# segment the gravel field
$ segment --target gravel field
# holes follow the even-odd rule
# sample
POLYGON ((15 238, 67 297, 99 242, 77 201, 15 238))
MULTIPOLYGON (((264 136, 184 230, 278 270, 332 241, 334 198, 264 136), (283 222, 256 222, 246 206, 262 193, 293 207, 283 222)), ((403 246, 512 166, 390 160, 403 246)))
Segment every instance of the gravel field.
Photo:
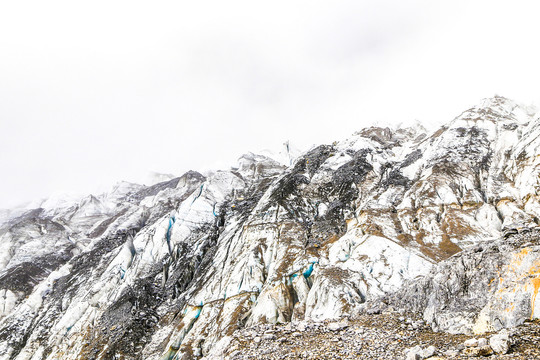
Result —
POLYGON ((471 339, 486 339, 481 341, 489 342, 491 334, 479 336, 456 335, 434 332, 411 314, 402 314, 395 312, 386 312, 382 314, 370 315, 363 315, 355 319, 332 322, 298 322, 280 326, 262 325, 244 329, 235 333, 228 349, 226 358, 238 360, 245 359, 422 359, 466 359, 486 355, 491 359, 540 359, 540 321, 529 322, 509 331, 509 348, 507 354, 498 354, 487 348, 483 350, 478 346, 467 347, 465 343, 471 339), (419 346, 425 353, 407 355, 407 350, 419 346))

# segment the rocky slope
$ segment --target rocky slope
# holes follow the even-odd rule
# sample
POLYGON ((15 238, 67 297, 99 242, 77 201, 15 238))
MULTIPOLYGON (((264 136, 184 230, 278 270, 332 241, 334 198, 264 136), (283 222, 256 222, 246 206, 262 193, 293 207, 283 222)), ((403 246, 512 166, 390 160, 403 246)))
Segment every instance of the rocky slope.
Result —
POLYGON ((361 315, 354 319, 329 322, 293 322, 286 325, 275 325, 265 324, 239 330, 234 335, 219 351, 215 351, 219 358, 235 360, 252 359, 414 359, 442 360, 447 359, 467 359, 480 356, 490 356, 489 359, 516 359, 527 360, 540 358, 540 350, 537 345, 540 340, 540 323, 537 321, 525 324, 507 333, 507 342, 496 342, 503 334, 486 334, 481 337, 470 338, 463 335, 451 335, 444 333, 431 331, 422 320, 415 320, 410 314, 393 311, 386 311, 381 314, 361 315))
POLYGON ((539 214, 540 120, 536 111, 496 96, 467 111, 432 134, 418 127, 394 130, 368 127, 344 141, 316 147, 296 158, 277 161, 265 155, 247 154, 240 158, 236 168, 204 175, 194 172, 151 186, 122 183, 106 194, 74 200, 52 199, 22 214, 5 216, 0 229, 0 359, 187 359, 211 354, 239 328, 301 320, 317 321, 354 316, 373 304, 392 304, 420 312, 435 330, 467 333, 497 330, 540 317, 536 296, 540 282, 536 243, 539 214), (522 239, 528 231, 530 239, 512 245, 511 237, 522 239))

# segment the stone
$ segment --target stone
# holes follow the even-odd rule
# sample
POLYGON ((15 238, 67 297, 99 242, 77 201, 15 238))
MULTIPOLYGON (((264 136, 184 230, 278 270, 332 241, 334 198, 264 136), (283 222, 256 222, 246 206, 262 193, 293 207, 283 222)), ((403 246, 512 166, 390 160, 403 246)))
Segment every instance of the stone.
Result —
POLYGON ((349 325, 347 321, 345 320, 341 320, 343 321, 329 323, 328 325, 328 329, 332 331, 338 331, 347 328, 349 325))
POLYGON ((468 348, 473 347, 477 347, 478 345, 478 340, 475 338, 470 338, 464 342, 464 346, 468 348))
POLYGON ((274 334, 270 333, 265 333, 262 337, 263 340, 272 340, 276 339, 276 336, 274 334))
POLYGON ((369 315, 373 315, 380 314, 382 311, 383 310, 379 307, 373 307, 375 308, 371 308, 367 309, 366 313, 369 315))
POLYGON ((457 357, 459 354, 459 350, 455 349, 449 349, 443 352, 443 354, 447 357, 457 357))
POLYGON ((415 347, 409 348, 404 351, 406 356, 406 360, 418 360, 422 359, 422 356, 421 355, 423 350, 422 350, 421 346, 417 345, 415 347))
POLYGON ((488 345, 484 345, 486 346, 478 347, 480 356, 488 356, 493 354, 494 352, 492 348, 488 345))
POLYGON ((510 345, 510 340, 509 335, 507 330, 503 330, 497 334, 491 336, 489 342, 489 343, 491 347, 496 353, 501 354, 505 354, 508 352, 510 345))
POLYGON ((466 348, 463 352, 464 355, 471 357, 488 356, 493 354, 493 352, 492 348, 488 345, 481 347, 472 347, 466 348))
POLYGON ((488 340, 485 338, 481 338, 479 339, 478 340, 478 345, 476 346, 481 347, 488 345, 488 340))
POLYGON ((428 358, 433 356, 436 354, 436 350, 435 346, 432 345, 428 347, 427 348, 422 350, 421 354, 420 354, 422 358, 428 358))

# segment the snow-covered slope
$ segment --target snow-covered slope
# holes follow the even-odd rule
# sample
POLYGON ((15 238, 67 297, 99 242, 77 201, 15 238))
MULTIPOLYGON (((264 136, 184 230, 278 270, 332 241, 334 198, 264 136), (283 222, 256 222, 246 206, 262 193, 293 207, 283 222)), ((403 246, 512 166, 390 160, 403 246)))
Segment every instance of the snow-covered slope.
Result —
MULTIPOLYGON (((540 210, 538 199, 540 160, 540 120, 534 110, 496 96, 465 112, 432 134, 420 126, 399 129, 371 128, 361 130, 348 139, 329 145, 322 145, 296 157, 290 150, 272 157, 250 153, 241 157, 236 168, 203 176, 194 172, 149 187, 122 182, 109 193, 65 202, 53 200, 4 223, 0 229, 0 359, 180 359, 207 355, 223 339, 240 327, 261 322, 285 322, 295 319, 326 319, 357 313, 366 301, 399 289, 404 283, 428 273, 436 263, 472 246, 537 227, 540 210)), ((540 310, 533 310, 533 317, 540 317, 540 310)))

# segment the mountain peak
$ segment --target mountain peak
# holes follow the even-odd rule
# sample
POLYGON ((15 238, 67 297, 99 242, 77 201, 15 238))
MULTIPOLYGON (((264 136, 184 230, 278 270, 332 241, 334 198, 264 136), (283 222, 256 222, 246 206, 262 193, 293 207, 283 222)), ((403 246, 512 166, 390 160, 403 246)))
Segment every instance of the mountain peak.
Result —
POLYGON ((0 215, 12 218, 0 228, 0 308, 0 358, 39 358, 75 360, 97 357, 156 360, 207 356, 244 327, 264 328, 273 323, 321 321, 358 315, 370 304, 406 288, 425 323, 440 331, 492 331, 540 318, 540 299, 535 303, 539 247, 538 238, 540 210, 540 119, 531 116, 527 108, 501 96, 485 99, 430 136, 421 125, 365 128, 344 141, 316 146, 295 159, 291 144, 285 143, 280 156, 247 153, 238 160, 238 167, 204 175, 194 172, 150 186, 121 182, 111 192, 73 202, 64 197, 48 199, 50 211, 40 209, 14 218, 7 212, 0 215), (456 305, 448 306, 449 291, 456 305))
POLYGON ((479 104, 467 110, 455 119, 470 120, 477 120, 497 122, 507 120, 523 124, 527 123, 538 114, 538 109, 532 105, 525 105, 502 96, 496 95, 492 97, 482 99, 479 104))

